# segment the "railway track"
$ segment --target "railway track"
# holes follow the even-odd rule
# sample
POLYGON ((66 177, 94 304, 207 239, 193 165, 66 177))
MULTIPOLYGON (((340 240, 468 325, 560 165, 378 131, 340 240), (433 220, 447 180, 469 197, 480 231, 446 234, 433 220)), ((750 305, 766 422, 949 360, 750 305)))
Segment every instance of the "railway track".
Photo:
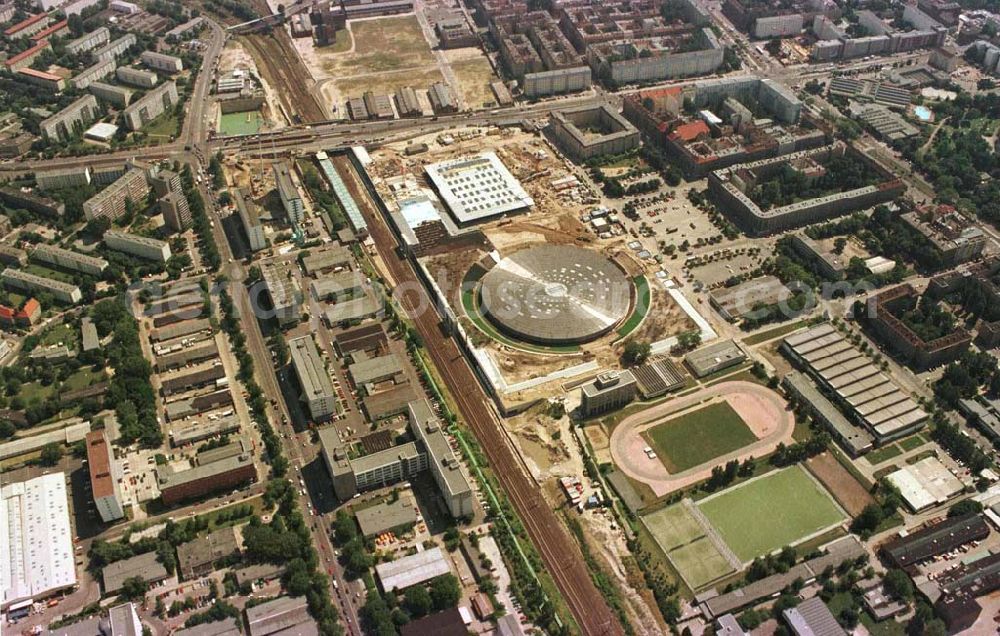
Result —
POLYGON ((268 35, 250 34, 239 37, 251 52, 261 72, 277 94, 288 114, 299 121, 290 123, 313 123, 327 120, 326 114, 309 89, 312 79, 302 80, 311 76, 292 47, 284 28, 280 27, 268 35))
POLYGON ((401 285, 407 291, 397 295, 397 300, 415 324, 436 367, 448 386, 453 389, 452 394, 462 417, 476 436, 498 480, 512 502, 533 543, 538 549, 545 565, 567 603, 583 634, 590 636, 616 636, 623 633, 619 623, 593 582, 574 541, 542 496, 536 484, 524 470, 502 429, 502 424, 487 404, 489 400, 455 342, 442 334, 434 305, 409 262, 397 256, 397 241, 368 195, 349 160, 343 156, 333 159, 368 221, 370 233, 398 289, 401 285))

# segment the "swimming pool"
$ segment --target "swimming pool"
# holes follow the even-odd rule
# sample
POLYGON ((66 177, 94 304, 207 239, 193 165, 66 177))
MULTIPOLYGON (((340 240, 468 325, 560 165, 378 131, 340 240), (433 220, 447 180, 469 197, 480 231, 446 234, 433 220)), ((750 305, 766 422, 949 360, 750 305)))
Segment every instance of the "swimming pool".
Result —
POLYGON ((930 121, 933 117, 931 110, 925 106, 916 106, 914 109, 914 113, 916 117, 920 120, 925 122, 930 121))

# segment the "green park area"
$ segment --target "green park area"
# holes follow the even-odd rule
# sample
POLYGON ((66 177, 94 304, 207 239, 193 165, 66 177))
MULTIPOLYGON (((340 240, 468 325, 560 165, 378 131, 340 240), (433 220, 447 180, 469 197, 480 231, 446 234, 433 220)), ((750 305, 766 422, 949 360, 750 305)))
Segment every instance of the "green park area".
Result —
POLYGON ((745 562, 780 549, 787 545, 793 545, 843 521, 846 517, 827 492, 799 465, 772 472, 702 500, 696 505, 739 559, 745 562))
POLYGON ((757 441, 756 437, 736 411, 724 400, 672 418, 643 432, 643 437, 654 450, 669 473, 674 474, 695 467, 732 452, 757 441))

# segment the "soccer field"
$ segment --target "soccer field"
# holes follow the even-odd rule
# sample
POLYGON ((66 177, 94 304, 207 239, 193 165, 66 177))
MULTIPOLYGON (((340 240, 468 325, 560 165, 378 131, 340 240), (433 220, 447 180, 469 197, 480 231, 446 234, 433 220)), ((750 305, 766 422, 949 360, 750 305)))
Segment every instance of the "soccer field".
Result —
POLYGON ((724 400, 673 418, 651 428, 642 434, 647 443, 653 448, 669 473, 675 474, 733 452, 758 440, 737 412, 724 400))
POLYGON ((828 493, 800 466, 781 469, 698 502, 698 507, 737 557, 745 562, 779 549, 786 545, 793 545, 814 534, 842 522, 846 517, 828 493))

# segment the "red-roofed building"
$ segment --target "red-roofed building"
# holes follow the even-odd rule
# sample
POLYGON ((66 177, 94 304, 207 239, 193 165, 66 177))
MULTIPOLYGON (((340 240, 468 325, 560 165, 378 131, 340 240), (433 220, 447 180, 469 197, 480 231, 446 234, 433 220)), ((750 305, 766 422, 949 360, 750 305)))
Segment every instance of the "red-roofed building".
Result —
POLYGON ((688 142, 693 141, 704 134, 709 134, 710 130, 707 124, 701 120, 695 120, 676 127, 668 138, 673 139, 679 139, 688 142))
POLYGON ((47 26, 49 22, 49 16, 43 12, 29 17, 22 21, 10 27, 4 31, 5 35, 14 39, 18 39, 23 37, 27 37, 39 32, 47 26))
POLYGON ((51 48, 49 41, 45 40, 36 44, 30 48, 6 60, 5 65, 9 71, 14 72, 18 71, 31 65, 37 57, 47 50, 51 48))
POLYGON ((23 81, 40 87, 51 92, 61 92, 65 87, 65 79, 60 76, 26 67, 17 71, 19 78, 23 81))
POLYGON ((6 306, 0 305, 0 325, 8 328, 19 327, 29 327, 37 323, 41 316, 41 306, 35 298, 29 298, 20 309, 16 309, 6 306))
POLYGON ((51 37, 57 37, 65 35, 69 33, 68 20, 62 20, 31 36, 31 40, 38 41, 51 37))

